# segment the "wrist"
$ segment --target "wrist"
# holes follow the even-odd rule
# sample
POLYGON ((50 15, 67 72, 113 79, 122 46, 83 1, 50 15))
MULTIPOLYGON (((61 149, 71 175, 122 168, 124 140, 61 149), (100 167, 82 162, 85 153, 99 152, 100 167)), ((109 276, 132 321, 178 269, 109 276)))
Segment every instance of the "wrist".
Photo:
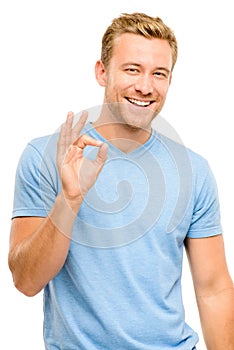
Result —
POLYGON ((69 238, 71 238, 74 222, 77 216, 79 210, 82 203, 83 198, 70 199, 66 198, 63 192, 61 192, 57 197, 56 199, 53 207, 48 215, 55 228, 69 238))
POLYGON ((75 197, 72 197, 65 194, 64 191, 60 191, 62 192, 58 195, 56 200, 58 200, 62 206, 66 207, 70 209, 74 215, 78 215, 77 214, 83 201, 83 196, 80 195, 75 197))

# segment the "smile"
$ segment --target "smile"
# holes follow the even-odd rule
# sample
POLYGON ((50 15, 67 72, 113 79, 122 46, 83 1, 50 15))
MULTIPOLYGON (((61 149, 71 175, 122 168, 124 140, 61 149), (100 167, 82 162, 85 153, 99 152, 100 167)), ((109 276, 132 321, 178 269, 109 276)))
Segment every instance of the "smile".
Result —
POLYGON ((125 98, 131 103, 138 106, 142 107, 146 107, 150 105, 150 104, 154 102, 155 101, 142 101, 130 98, 126 98, 128 97, 125 98))

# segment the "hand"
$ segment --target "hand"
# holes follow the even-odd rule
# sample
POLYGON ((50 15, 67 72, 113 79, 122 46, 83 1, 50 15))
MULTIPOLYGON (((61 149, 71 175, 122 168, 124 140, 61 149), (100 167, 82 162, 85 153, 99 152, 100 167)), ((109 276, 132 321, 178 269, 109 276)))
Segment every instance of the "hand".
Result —
POLYGON ((57 158, 57 165, 59 173, 61 179, 63 195, 72 207, 76 203, 82 201, 85 195, 95 182, 107 158, 107 145, 100 141, 96 140, 85 134, 80 136, 80 133, 86 122, 88 116, 87 112, 83 112, 80 118, 73 128, 74 112, 69 112, 67 116, 66 122, 62 125, 58 141, 57 158), (83 150, 87 145, 96 147, 100 147, 95 160, 89 160, 83 156, 83 150))

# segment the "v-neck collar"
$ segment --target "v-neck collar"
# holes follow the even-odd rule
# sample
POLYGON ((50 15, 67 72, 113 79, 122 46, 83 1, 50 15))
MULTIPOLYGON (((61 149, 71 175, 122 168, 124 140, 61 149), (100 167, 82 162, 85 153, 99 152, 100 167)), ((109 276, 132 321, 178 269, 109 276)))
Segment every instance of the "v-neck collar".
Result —
POLYGON ((118 154, 126 158, 136 157, 140 156, 145 152, 150 149, 155 142, 156 142, 157 136, 157 132, 153 129, 151 129, 151 134, 147 141, 143 144, 137 147, 133 150, 127 153, 121 150, 103 137, 93 126, 91 122, 87 122, 86 126, 85 127, 85 132, 87 132, 90 136, 108 144, 109 149, 116 154, 118 154))

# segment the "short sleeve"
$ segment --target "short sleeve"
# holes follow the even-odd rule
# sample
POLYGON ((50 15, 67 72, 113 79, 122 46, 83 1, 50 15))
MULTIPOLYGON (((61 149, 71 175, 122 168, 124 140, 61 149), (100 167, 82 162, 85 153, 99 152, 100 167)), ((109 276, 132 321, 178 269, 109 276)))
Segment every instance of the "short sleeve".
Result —
POLYGON ((206 162, 205 166, 205 171, 202 172, 206 175, 202 177, 202 181, 197 180, 195 194, 194 207, 193 214, 187 237, 192 238, 199 238, 212 236, 217 235, 222 233, 222 229, 220 217, 220 208, 218 194, 217 185, 213 174, 207 162, 206 162))
POLYGON ((13 206, 12 218, 22 216, 37 216, 46 217, 54 202, 58 191, 56 169, 54 162, 51 156, 46 155, 46 152, 42 153, 33 143, 29 143, 26 147, 21 156, 17 167, 15 179, 14 201, 13 206))

